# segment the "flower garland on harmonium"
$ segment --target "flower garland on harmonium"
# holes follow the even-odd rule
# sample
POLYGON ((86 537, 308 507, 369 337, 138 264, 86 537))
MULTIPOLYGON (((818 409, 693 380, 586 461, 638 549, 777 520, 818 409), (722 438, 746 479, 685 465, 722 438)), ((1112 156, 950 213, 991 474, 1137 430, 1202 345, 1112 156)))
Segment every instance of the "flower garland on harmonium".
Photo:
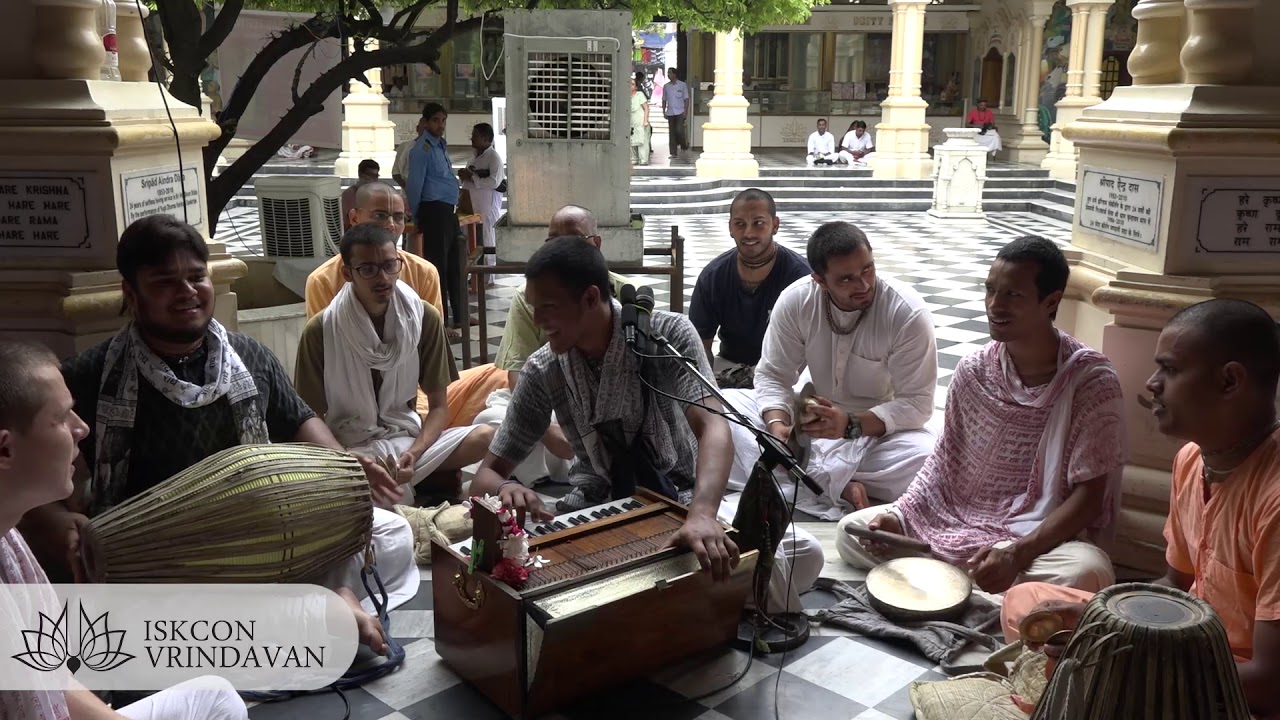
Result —
MULTIPOLYGON (((481 506, 496 516, 500 529, 497 544, 499 558, 489 570, 490 576, 495 580, 502 581, 517 590, 522 589, 527 581, 531 570, 542 568, 550 562, 540 555, 530 556, 528 533, 519 525, 516 512, 507 506, 496 496, 487 495, 483 497, 473 496, 464 503, 469 515, 475 522, 477 506, 481 506)), ((476 537, 470 554, 468 572, 474 573, 478 561, 488 555, 484 546, 485 539, 476 537)))

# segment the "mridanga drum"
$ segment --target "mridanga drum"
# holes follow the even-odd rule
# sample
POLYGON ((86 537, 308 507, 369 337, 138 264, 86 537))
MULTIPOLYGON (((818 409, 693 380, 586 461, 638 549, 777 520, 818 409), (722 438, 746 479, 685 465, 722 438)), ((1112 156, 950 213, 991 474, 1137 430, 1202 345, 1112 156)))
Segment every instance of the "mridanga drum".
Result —
POLYGON ((1176 589, 1132 582, 1107 588, 1092 598, 1068 644, 1032 717, 1038 720, 1249 720, 1250 716, 1224 626, 1208 603, 1176 589))
POLYGON ((370 546, 373 509, 368 483, 359 461, 353 455, 310 444, 240 445, 213 455, 93 519, 81 538, 86 581, 119 583, 281 583, 315 581, 320 575, 370 546))

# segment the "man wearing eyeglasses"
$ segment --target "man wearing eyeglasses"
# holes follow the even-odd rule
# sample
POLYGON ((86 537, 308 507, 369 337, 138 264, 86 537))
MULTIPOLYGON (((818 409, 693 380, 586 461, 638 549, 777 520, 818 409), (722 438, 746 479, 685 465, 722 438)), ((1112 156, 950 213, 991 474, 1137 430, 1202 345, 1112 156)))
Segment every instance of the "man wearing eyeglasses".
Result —
MULTIPOLYGON (((375 223, 398 237, 403 234, 408 218, 404 197, 400 191, 381 179, 362 184, 356 193, 355 204, 348 217, 350 226, 366 223, 375 223)), ((346 282, 340 257, 334 256, 311 273, 306 282, 305 295, 307 316, 311 317, 324 310, 346 282)), ((439 274, 436 268, 428 261, 407 251, 397 251, 404 267, 399 278, 411 287, 422 299, 435 306, 438 312, 443 314, 439 274)))
POLYGON ((456 471, 483 458, 494 433, 488 425, 448 428, 447 390, 450 383, 449 348, 440 314, 398 278, 405 266, 393 234, 373 222, 355 226, 345 234, 340 245, 343 277, 348 281, 325 310, 307 321, 299 344, 295 381, 299 395, 325 422, 341 444, 349 450, 383 458, 394 464, 404 491, 401 504, 413 504, 414 485, 424 490, 430 501, 458 501, 461 488, 456 471), (427 395, 426 417, 418 415, 415 401, 419 387, 427 395))

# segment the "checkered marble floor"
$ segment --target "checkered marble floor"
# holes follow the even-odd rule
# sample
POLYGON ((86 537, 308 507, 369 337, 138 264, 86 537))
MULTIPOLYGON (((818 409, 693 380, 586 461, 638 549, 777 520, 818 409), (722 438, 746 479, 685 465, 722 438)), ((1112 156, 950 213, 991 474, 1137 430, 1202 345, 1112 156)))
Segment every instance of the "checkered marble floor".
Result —
MULTIPOLYGON (((935 665, 911 649, 823 627, 800 650, 781 656, 755 657, 742 681, 700 702, 689 700, 728 683, 749 662, 745 652, 722 649, 561 711, 550 719, 763 720, 774 718, 775 697, 780 718, 791 720, 909 720, 914 717, 907 694, 911 681, 944 678, 935 665)), ((994 214, 987 222, 957 226, 942 224, 922 213, 850 214, 840 217, 861 226, 872 241, 879 273, 911 283, 924 297, 933 313, 938 341, 940 372, 937 406, 942 408, 949 379, 959 359, 989 340, 981 289, 989 264, 1000 246, 1019 235, 1035 233, 1066 244, 1071 226, 1035 215, 1019 213, 994 214)), ((391 633, 405 645, 408 659, 397 673, 347 693, 352 720, 486 719, 503 717, 497 709, 449 670, 434 651, 432 589, 428 568, 422 568, 422 587, 414 601, 392 613, 391 633)), ((686 264, 683 288, 686 308, 698 273, 713 257, 731 247, 726 215, 651 218, 645 228, 646 242, 655 247, 667 243, 674 223, 686 241, 686 264)), ((314 720, 343 717, 343 700, 331 693, 252 708, 252 720, 314 720)), ((503 275, 486 291, 490 359, 496 351, 510 299, 523 278, 503 275)), ((802 254, 810 232, 833 216, 823 213, 785 213, 777 240, 802 254)), ((859 576, 839 560, 834 548, 834 524, 799 523, 819 537, 829 558, 822 576, 854 580, 859 576)), ((262 253, 254 218, 251 227, 236 219, 243 235, 238 238, 224 221, 218 237, 232 246, 234 253, 262 253)), ((654 286, 660 308, 670 302, 670 285, 658 276, 634 276, 636 282, 654 286)), ((804 595, 806 607, 830 607, 835 597, 819 590, 804 595)), ((564 494, 565 486, 542 486, 548 498, 564 494)), ((478 354, 479 342, 473 339, 473 352, 478 354)))

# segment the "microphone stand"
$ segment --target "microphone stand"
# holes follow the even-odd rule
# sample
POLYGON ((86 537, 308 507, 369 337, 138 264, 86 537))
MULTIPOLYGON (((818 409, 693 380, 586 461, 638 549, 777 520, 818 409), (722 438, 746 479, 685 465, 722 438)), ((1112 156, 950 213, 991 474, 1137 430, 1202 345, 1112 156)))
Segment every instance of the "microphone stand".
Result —
MULTIPOLYGON (((758 428, 724 397, 716 383, 699 372, 696 361, 676 350, 663 335, 637 330, 637 335, 648 339, 657 352, 648 355, 631 346, 631 351, 643 360, 654 359, 677 359, 681 367, 696 379, 706 392, 720 402, 730 420, 752 432, 761 451, 756 468, 772 478, 773 470, 780 466, 786 469, 789 476, 803 484, 816 494, 822 495, 822 488, 803 468, 782 441, 768 432, 758 428)), ((745 619, 739 625, 738 645, 749 653, 760 650, 770 653, 787 652, 806 643, 810 634, 808 619, 801 613, 769 613, 763 605, 767 598, 756 594, 755 620, 745 619)), ((770 578, 764 573, 771 573, 778 544, 765 530, 760 538, 752 538, 760 551, 769 553, 757 561, 753 586, 766 588, 770 578)), ((794 500, 789 507, 775 486, 769 488, 775 503, 782 501, 788 523, 793 522, 794 500)), ((753 481, 749 476, 746 491, 753 481)), ((788 594, 790 590, 790 578, 788 578, 788 594)))

